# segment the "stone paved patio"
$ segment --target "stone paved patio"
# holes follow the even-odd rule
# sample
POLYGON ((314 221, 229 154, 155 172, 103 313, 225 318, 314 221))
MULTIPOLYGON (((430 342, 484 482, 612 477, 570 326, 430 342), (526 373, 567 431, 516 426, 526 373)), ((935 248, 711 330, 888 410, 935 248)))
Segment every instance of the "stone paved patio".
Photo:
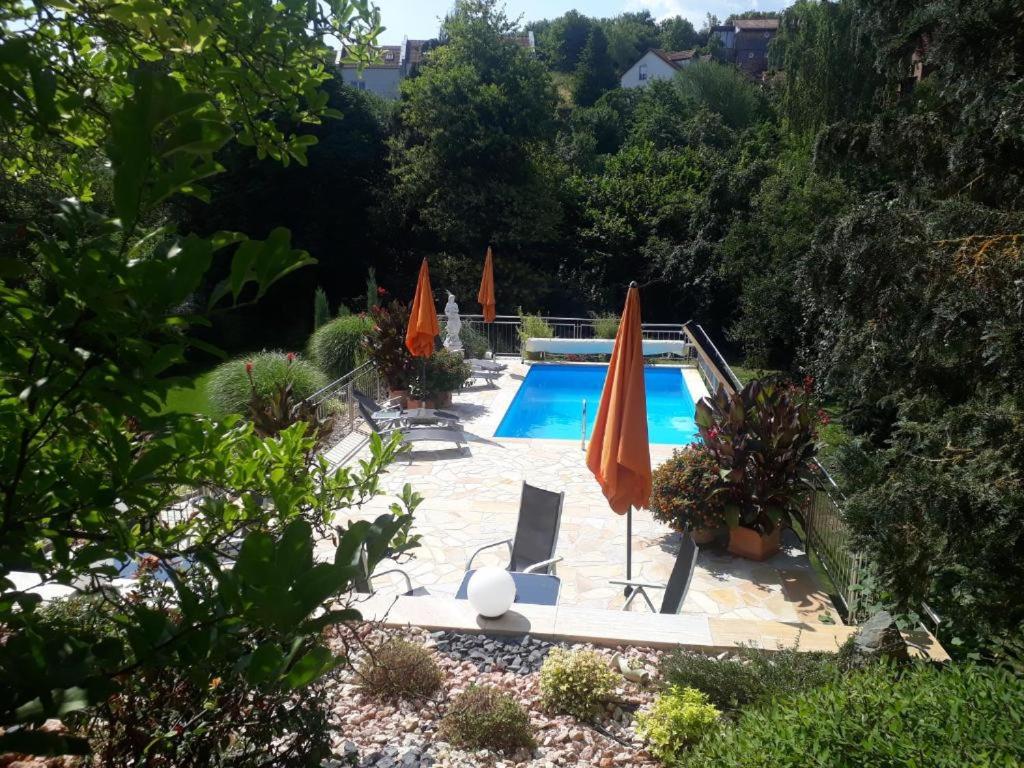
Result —
MULTIPOLYGON (((413 560, 403 565, 415 584, 433 594, 453 594, 462 578, 467 558, 478 545, 513 536, 522 481, 566 494, 557 553, 565 559, 556 566, 562 581, 561 604, 618 609, 623 605, 622 589, 607 582, 625 574, 625 519, 611 512, 585 462, 579 441, 496 438, 492 437, 528 368, 516 361, 494 387, 476 386, 455 397, 454 406, 470 433, 484 439, 463 452, 438 443, 436 451, 419 448, 395 465, 384 481, 386 494, 395 494, 408 481, 424 498, 413 529, 423 537, 413 560)), ((682 612, 723 618, 821 622, 824 616, 838 622, 838 615, 817 582, 796 537, 791 535, 784 550, 767 562, 757 563, 702 549, 682 612)), ((633 512, 633 578, 656 583, 666 583, 673 564, 680 536, 654 520, 647 511, 633 512)), ((358 444, 366 437, 355 434, 327 452, 329 460, 352 460, 366 450, 358 444)), ((352 516, 371 518, 386 511, 392 499, 384 494, 352 516)), ((499 564, 508 549, 497 549, 476 559, 476 565, 499 564)), ((651 445, 652 464, 656 466, 671 454, 672 446, 651 445)), ((683 370, 692 391, 703 394, 703 384, 695 369, 683 370)), ((374 584, 382 593, 395 586, 386 577, 374 584)), ((638 599, 632 609, 650 610, 638 599)))

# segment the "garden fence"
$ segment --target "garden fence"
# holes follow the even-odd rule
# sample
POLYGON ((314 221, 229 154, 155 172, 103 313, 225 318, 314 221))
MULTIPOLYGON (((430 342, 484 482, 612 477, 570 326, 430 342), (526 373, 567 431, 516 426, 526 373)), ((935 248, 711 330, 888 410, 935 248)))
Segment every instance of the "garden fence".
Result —
POLYGON ((352 371, 329 384, 307 398, 308 404, 316 409, 318 417, 323 418, 334 417, 334 436, 344 437, 352 433, 361 420, 354 393, 356 389, 381 403, 388 399, 388 387, 378 368, 372 361, 367 361, 352 371))

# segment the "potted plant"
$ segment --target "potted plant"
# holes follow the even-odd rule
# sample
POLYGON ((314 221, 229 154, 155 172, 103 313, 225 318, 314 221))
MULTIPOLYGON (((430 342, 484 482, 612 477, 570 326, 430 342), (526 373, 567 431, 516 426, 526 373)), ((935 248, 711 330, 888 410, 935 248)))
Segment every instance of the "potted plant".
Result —
POLYGON ((712 494, 722 497, 725 519, 730 528, 729 551, 740 556, 763 561, 778 551, 781 527, 789 523, 789 515, 798 505, 805 494, 815 452, 815 417, 810 408, 800 403, 782 387, 755 380, 730 397, 722 388, 713 396, 702 399, 696 409, 696 420, 705 445, 718 464, 720 482, 712 494))
POLYGON ((670 458, 659 466, 653 474, 650 509, 654 518, 681 532, 689 532, 696 543, 707 544, 716 539, 725 529, 724 495, 714 493, 719 483, 718 463, 706 446, 700 443, 695 443, 682 449, 675 450, 670 458))
POLYGON ((410 380, 410 393, 409 406, 443 408, 451 405, 453 392, 461 388, 471 374, 471 368, 460 355, 445 349, 439 349, 425 363, 420 371, 415 371, 410 380))
POLYGON ((402 407, 405 407, 411 375, 413 371, 413 359, 405 345, 405 335, 409 317, 409 310, 408 306, 394 299, 388 306, 375 305, 371 310, 373 326, 364 339, 364 350, 376 366, 385 380, 389 390, 389 397, 401 400, 402 407))

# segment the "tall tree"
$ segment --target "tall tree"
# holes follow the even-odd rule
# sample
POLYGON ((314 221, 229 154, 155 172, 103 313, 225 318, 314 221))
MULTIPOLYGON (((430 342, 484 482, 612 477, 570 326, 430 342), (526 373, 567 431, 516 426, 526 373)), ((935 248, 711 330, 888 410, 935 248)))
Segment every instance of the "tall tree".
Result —
POLYGON ((573 88, 573 95, 576 105, 585 107, 593 105, 601 95, 617 86, 618 82, 612 61, 609 54, 607 39, 600 27, 595 27, 591 32, 576 69, 573 88))
POLYGON ((603 19, 600 23, 608 40, 609 52, 615 67, 616 73, 620 75, 628 69, 641 56, 649 49, 660 47, 660 36, 658 26, 649 11, 624 13, 609 19, 603 19))
POLYGON ((661 48, 668 51, 690 50, 699 44, 701 37, 690 21, 678 15, 677 16, 664 18, 658 23, 659 43, 661 48))
POLYGON ((461 0, 445 23, 446 43, 434 51, 419 76, 403 83, 404 100, 399 115, 399 132, 390 145, 395 187, 391 200, 402 206, 402 217, 417 232, 433 237, 437 249, 479 250, 486 242, 536 242, 551 236, 558 209, 545 185, 537 160, 539 150, 553 135, 555 94, 545 67, 510 38, 515 28, 493 0, 461 0))
POLYGON ((591 31, 595 24, 593 20, 575 10, 571 10, 549 22, 543 30, 538 45, 552 69, 566 73, 573 72, 577 66, 581 55, 587 43, 591 31))

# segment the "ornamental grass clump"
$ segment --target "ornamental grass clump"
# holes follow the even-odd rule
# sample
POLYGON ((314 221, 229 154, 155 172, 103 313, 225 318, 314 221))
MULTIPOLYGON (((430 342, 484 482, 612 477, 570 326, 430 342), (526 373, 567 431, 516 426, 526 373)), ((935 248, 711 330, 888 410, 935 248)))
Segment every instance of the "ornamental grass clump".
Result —
POLYGON ((709 702, 707 695, 697 689, 672 685, 666 692, 658 695, 649 709, 639 712, 636 718, 636 731, 647 742, 649 751, 662 762, 669 763, 677 758, 686 746, 699 740, 716 726, 720 715, 719 710, 709 702))
POLYGON ((218 416, 236 413, 246 413, 254 394, 260 398, 269 399, 290 384, 292 398, 296 401, 309 397, 328 383, 327 377, 315 366, 292 353, 272 352, 263 352, 226 362, 214 369, 206 384, 208 400, 218 416))
POLYGON ((349 315, 332 320, 315 330, 307 344, 309 357, 316 366, 331 379, 340 378, 353 370, 366 360, 367 356, 364 350, 364 339, 373 327, 373 321, 366 315, 349 315))
POLYGON ((399 638, 394 638, 385 641, 369 652, 358 664, 356 672, 359 685, 364 692, 375 697, 389 699, 404 699, 429 698, 439 690, 443 681, 443 673, 429 651, 421 645, 399 638))
POLYGON ((540 671, 540 684, 543 706, 554 712, 570 714, 582 720, 589 720, 604 702, 614 693, 618 678, 601 655, 593 651, 585 650, 570 651, 560 648, 555 648, 550 651, 540 671))
POLYGON ((534 749, 535 741, 531 733, 529 715, 515 697, 492 686, 481 686, 471 685, 467 690, 455 697, 441 722, 439 735, 445 740, 456 746, 466 749, 489 749, 510 754, 522 749, 534 749))
POLYGON ((720 528, 725 525, 724 495, 712 493, 720 483, 718 464, 715 458, 703 444, 695 443, 682 449, 674 450, 672 456, 656 468, 653 474, 650 509, 654 518, 679 531, 688 531, 720 528))

